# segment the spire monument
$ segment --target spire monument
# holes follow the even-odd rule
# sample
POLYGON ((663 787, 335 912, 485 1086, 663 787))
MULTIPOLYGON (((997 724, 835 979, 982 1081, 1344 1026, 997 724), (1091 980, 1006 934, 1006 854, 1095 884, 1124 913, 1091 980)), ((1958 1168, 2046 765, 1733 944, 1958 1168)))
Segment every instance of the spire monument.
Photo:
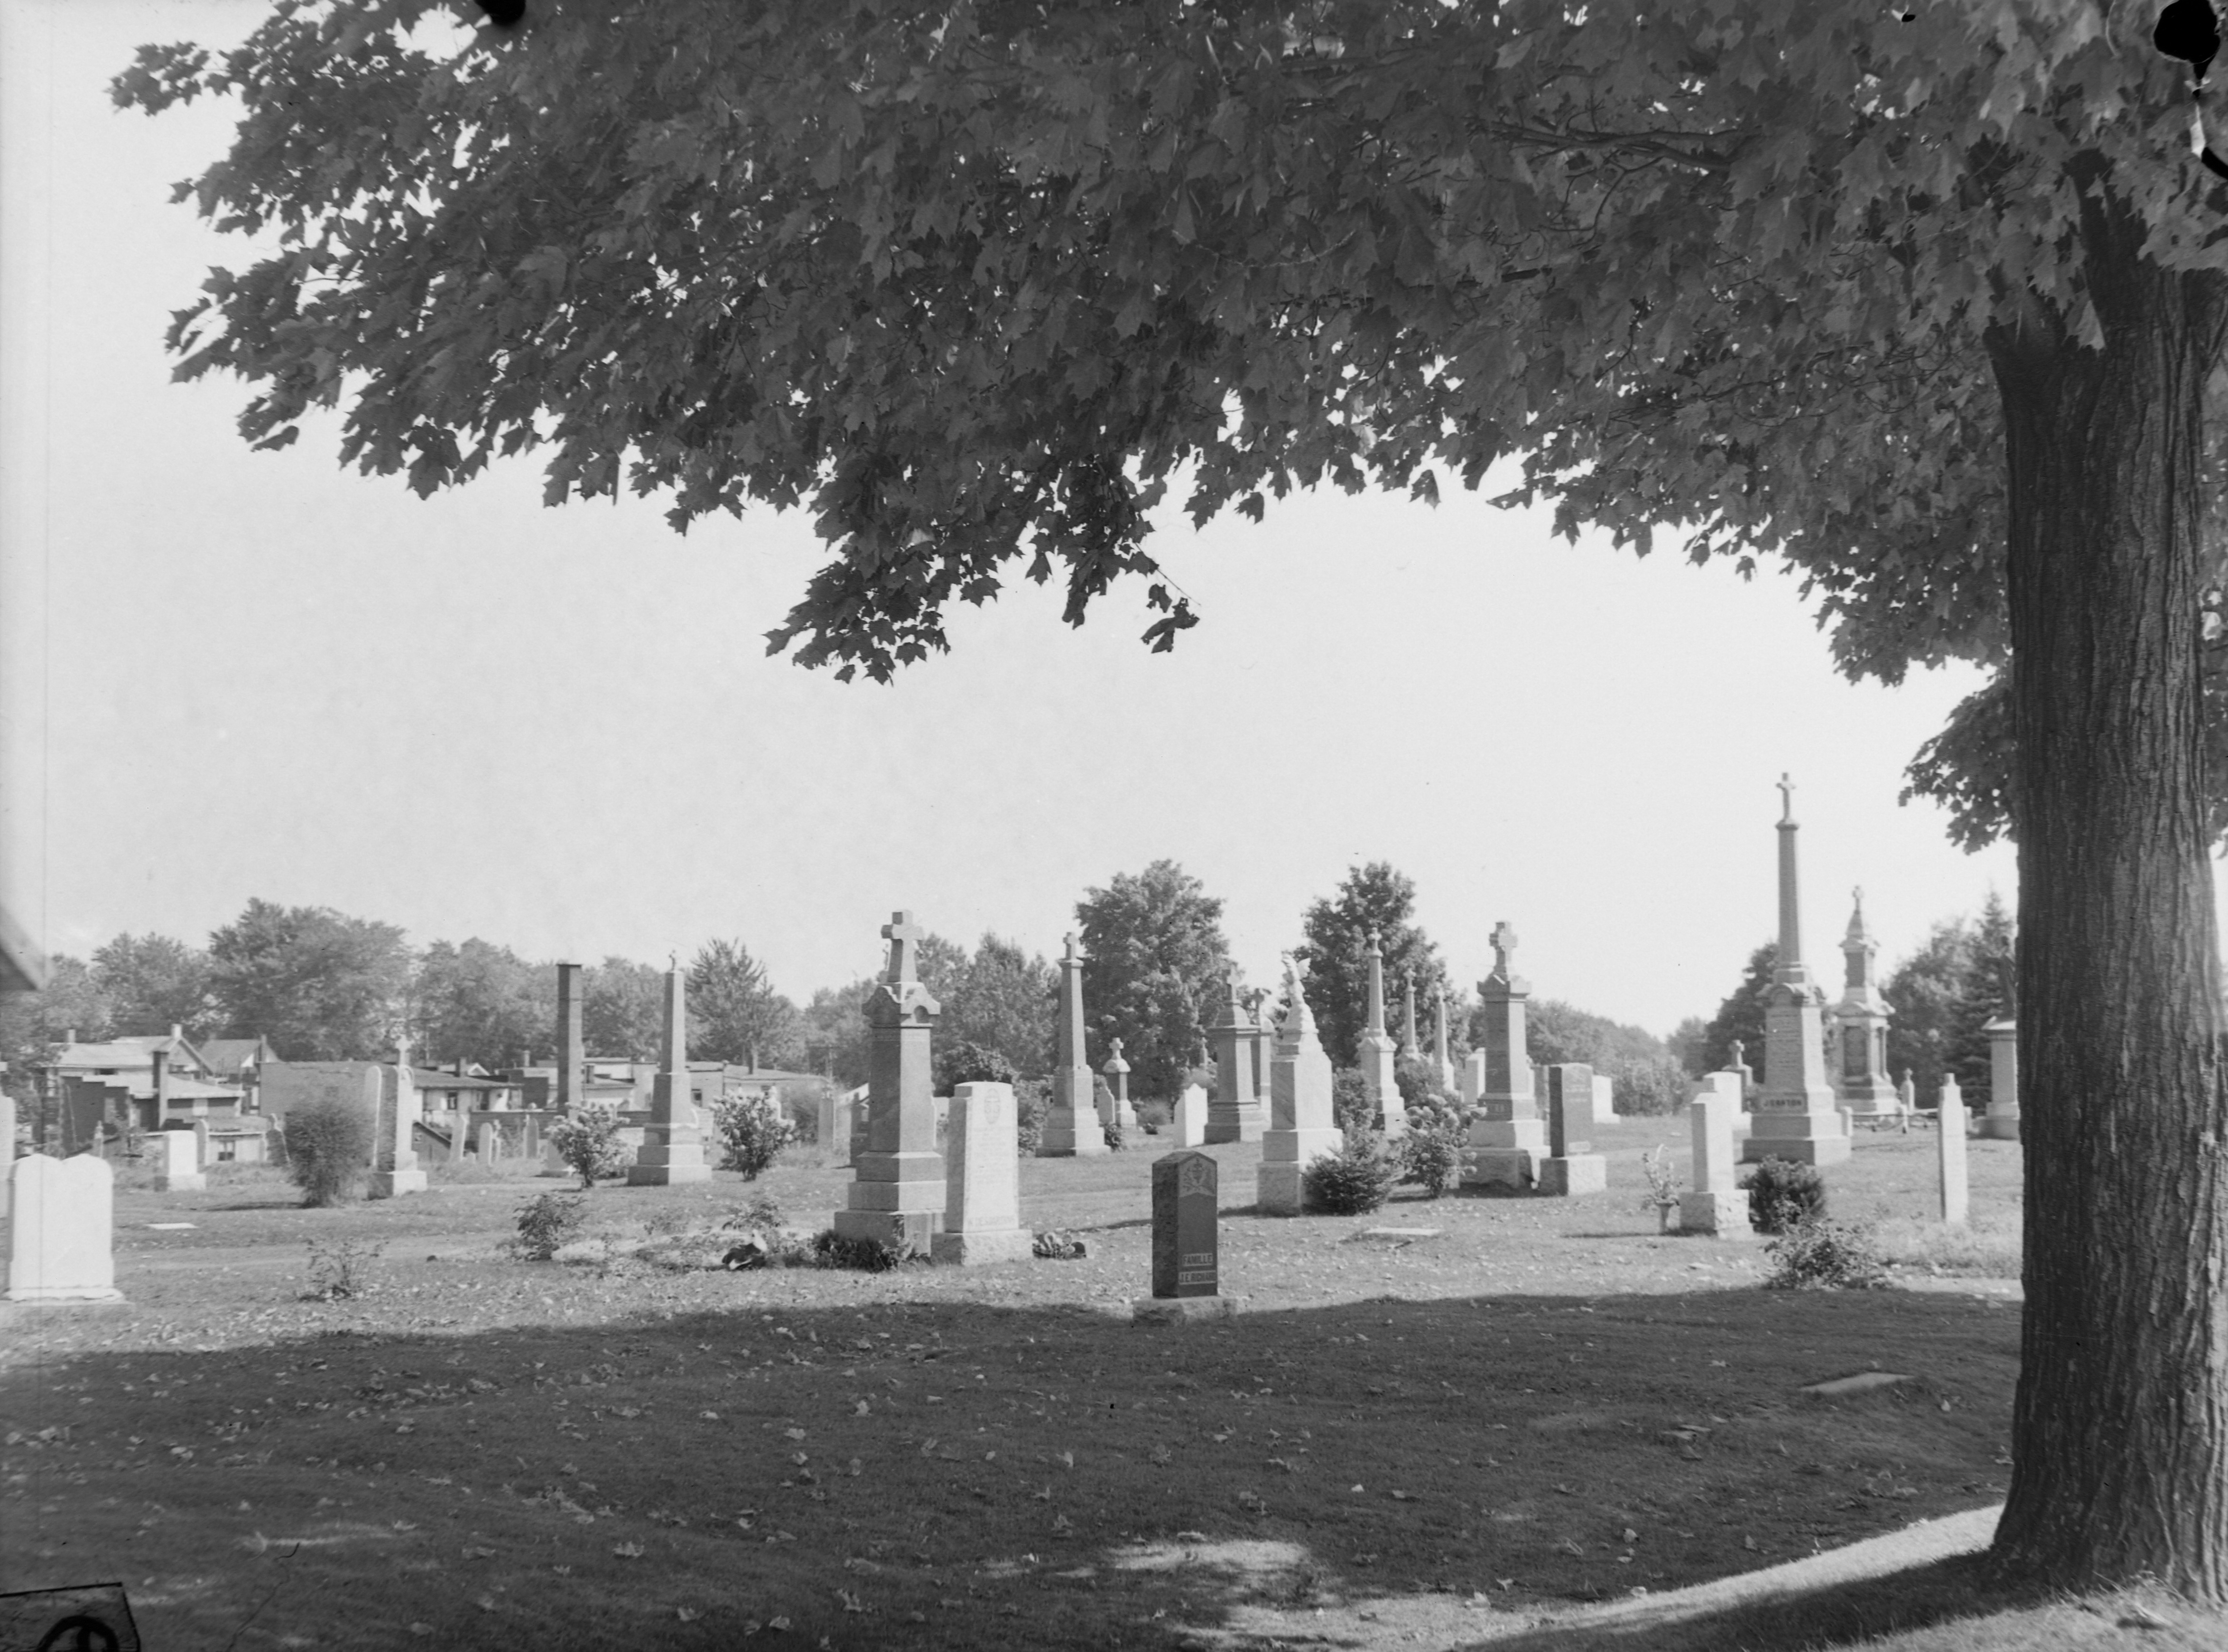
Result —
POLYGON ((1778 784, 1783 795, 1783 819, 1777 823, 1779 945, 1777 967, 1766 998, 1764 1079, 1743 1158, 1751 1162, 1774 1156, 1813 1165, 1845 1162, 1852 1149, 1834 1088, 1826 1076, 1823 1042, 1824 994, 1802 961, 1796 837, 1798 827, 1792 812, 1793 782, 1784 773, 1778 784))

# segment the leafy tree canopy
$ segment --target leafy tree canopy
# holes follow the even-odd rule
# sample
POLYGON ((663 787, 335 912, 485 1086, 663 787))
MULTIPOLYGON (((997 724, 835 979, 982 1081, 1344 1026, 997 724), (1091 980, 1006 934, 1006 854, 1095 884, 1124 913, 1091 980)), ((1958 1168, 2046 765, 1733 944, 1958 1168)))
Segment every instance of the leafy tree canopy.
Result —
POLYGON ((611 955, 583 972, 581 1018, 583 1040, 588 1055, 651 1060, 658 1056, 663 1028, 663 973, 649 964, 611 955))
POLYGON ((1046 1075, 1052 1068, 1053 1015, 1058 970, 1041 956, 1028 954, 1016 944, 986 932, 950 988, 934 1036, 938 1048, 965 1043, 997 1054, 1016 1074, 1046 1075))
POLYGON ((121 1034, 162 1034, 178 1026, 189 1039, 202 1038, 214 1030, 219 1012, 211 991, 208 957, 204 951, 170 937, 150 932, 144 936, 120 934, 97 950, 92 959, 93 977, 111 1007, 111 1031, 121 1034))
POLYGON ((690 1059, 727 1061, 751 1067, 778 1066, 803 1052, 796 1007, 772 988, 764 968, 740 940, 714 940, 701 948, 688 967, 687 979, 688 1050, 690 1059))
POLYGON ((1759 1080, 1763 1077, 1766 999, 1778 966, 1778 944, 1775 939, 1757 947, 1751 955, 1738 987, 1724 999, 1705 1030, 1701 1043, 1703 1072, 1729 1071, 1734 1064, 1733 1047, 1737 1041, 1743 1047, 1740 1059, 1759 1080))
POLYGON ((1152 861, 1142 873, 1117 874, 1104 888, 1092 888, 1076 906, 1083 956, 1082 988, 1086 1026, 1092 1034, 1084 1057, 1094 1071, 1104 1066, 1115 1036, 1123 1039, 1133 1098, 1169 1098, 1179 1094, 1187 1073, 1206 1058, 1207 1027, 1220 1018, 1232 968, 1220 923, 1222 903, 1172 860, 1152 861))
POLYGON ((238 919, 212 933, 208 950, 214 994, 222 1008, 225 1029, 231 1036, 264 1036, 285 1060, 376 1059, 390 1052, 409 980, 410 957, 401 930, 393 925, 349 917, 324 907, 286 907, 253 898, 238 919))
MULTIPOLYGON (((1435 945, 1413 921, 1414 881, 1381 861, 1351 868, 1334 896, 1312 902, 1303 917, 1303 941, 1292 952, 1325 1049, 1336 1066, 1353 1066, 1359 1060, 1357 1041, 1367 1020, 1367 947, 1370 933, 1377 933, 1383 956, 1387 1027, 1396 1039, 1402 1035, 1405 992, 1412 982, 1416 994, 1419 1053, 1429 1054, 1437 993, 1455 990, 1435 945)), ((1450 1002, 1450 1035, 1466 1021, 1450 1002)))
POLYGON ((411 983, 413 1034, 419 1056, 430 1064, 464 1057, 499 1067, 540 1047, 547 1050, 553 1043, 556 1015, 555 972, 552 964, 528 962, 509 948, 474 938, 459 944, 435 941, 418 957, 411 983))

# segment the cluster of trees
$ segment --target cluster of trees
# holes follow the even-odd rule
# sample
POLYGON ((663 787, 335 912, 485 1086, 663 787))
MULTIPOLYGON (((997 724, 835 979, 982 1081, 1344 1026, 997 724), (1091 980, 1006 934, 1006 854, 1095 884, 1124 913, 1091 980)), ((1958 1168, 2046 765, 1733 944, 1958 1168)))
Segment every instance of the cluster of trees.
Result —
MULTIPOLYGON (((1886 1057, 1888 1072, 1898 1083, 1908 1072, 1922 1104, 1930 1105, 1945 1074, 1954 1074, 1968 1098, 1987 1094, 1990 1069, 1986 1024, 2009 1011, 2013 1000, 2014 920, 2006 903, 1992 890, 1978 913, 1938 921, 1924 944, 1880 979, 1880 993, 1891 1008, 1886 1057)), ((1742 1043, 1747 1064, 1762 1076, 1765 1001, 1778 963, 1777 942, 1771 940, 1752 951, 1739 983, 1707 1022, 1692 1020, 1674 1034, 1674 1042, 1693 1074, 1731 1066, 1734 1042, 1742 1043)))

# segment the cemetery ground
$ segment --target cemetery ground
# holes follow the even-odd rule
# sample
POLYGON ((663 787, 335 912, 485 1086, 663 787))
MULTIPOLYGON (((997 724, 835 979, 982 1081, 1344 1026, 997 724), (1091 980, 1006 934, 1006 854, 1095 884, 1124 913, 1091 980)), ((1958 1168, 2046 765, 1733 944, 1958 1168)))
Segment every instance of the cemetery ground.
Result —
POLYGON ((597 1259, 531 1264, 501 1250, 522 1197, 567 1185, 554 1176, 443 1180, 420 1196, 309 1211, 272 1171, 240 1172, 192 1195, 118 1188, 118 1305, 7 1309, 0 1357, 4 1589, 121 1578, 150 1648, 751 1646, 754 1648, 1782 1647, 1878 1642, 1899 1648, 2211 1644, 2179 1605, 2159 1596, 2078 1602, 1995 1592, 1971 1559, 1663 1605, 1663 1597, 2000 1502, 2017 1348, 2017 1144, 1975 1141, 1971 1233, 1932 1226, 1933 1134, 1862 1136, 1853 1163, 1828 1172, 1834 1218, 1879 1218, 1898 1285, 1865 1292, 1765 1290, 1764 1245, 1658 1234, 1637 1160, 1658 1139, 1682 1147, 1685 1121, 1626 1120, 1608 1135, 1612 1192, 1586 1200, 1403 1194, 1373 1217, 1249 1215, 1258 1147, 1222 1145, 1222 1288, 1245 1307, 1230 1321, 1138 1326, 1126 1306, 1148 1289, 1150 1138, 1107 1158, 1022 1162, 1024 1222, 1087 1238, 1087 1258, 960 1269, 720 1271, 717 1220, 765 1194, 799 1226, 824 1226, 848 1173, 806 1149, 754 1183, 595 1190, 586 1206, 617 1250, 597 1259), (379 1247, 355 1297, 304 1301, 311 1240, 379 1247), (1831 1400, 1804 1386, 1877 1367, 1909 1380, 1831 1400))

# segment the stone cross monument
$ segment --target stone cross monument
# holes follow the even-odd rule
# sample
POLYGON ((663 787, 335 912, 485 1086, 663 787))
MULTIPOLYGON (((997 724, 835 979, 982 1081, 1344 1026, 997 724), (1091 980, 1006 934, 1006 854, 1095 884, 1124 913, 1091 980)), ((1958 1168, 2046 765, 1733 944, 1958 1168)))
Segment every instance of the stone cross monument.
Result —
POLYGON ((1264 1125, 1264 1111, 1253 1084, 1252 1053, 1253 1017, 1244 1003, 1234 976, 1229 982, 1224 1019, 1213 1028, 1218 1078, 1216 1092, 1208 1106, 1205 1138, 1208 1143, 1259 1140, 1264 1125))
POLYGON ((407 1032, 398 1037, 395 1062, 381 1077, 377 1128, 368 1197, 385 1198, 426 1191, 428 1182, 426 1173, 419 1167, 414 1149, 414 1130, 421 1116, 421 1105, 414 1085, 407 1032))
POLYGON ((925 1254, 942 1226, 947 1195, 945 1166, 936 1145, 936 1117, 932 1074, 931 1032, 941 1007, 918 978, 918 947, 925 932, 912 923, 911 912, 899 911, 880 932, 890 943, 888 966, 865 1005, 870 1042, 867 1141, 856 1157, 846 1207, 835 1213, 833 1226, 842 1235, 908 1245, 925 1254))
POLYGON ((1471 1152, 1463 1179, 1471 1184, 1500 1183, 1527 1188, 1538 1181, 1539 1162, 1547 1155, 1545 1125, 1539 1112, 1526 1039, 1526 1009, 1530 983, 1514 973, 1512 961, 1518 937, 1506 921, 1498 924, 1490 937, 1495 959, 1492 973, 1481 985, 1483 1072, 1477 1103, 1479 1114, 1469 1130, 1471 1152))
POLYGON ((1285 994, 1288 1006, 1280 1028, 1271 1066, 1272 1082, 1269 1126, 1262 1138, 1262 1156, 1258 1181, 1259 1209, 1267 1213, 1298 1214, 1304 1206, 1303 1172, 1316 1159, 1340 1152, 1343 1137, 1335 1121, 1330 1060, 1322 1048, 1297 975, 1287 959, 1285 994))
POLYGON ((1111 1041, 1111 1054, 1102 1069, 1111 1099, 1111 1116, 1106 1122, 1114 1128, 1127 1133, 1136 1133, 1139 1128, 1139 1119, 1129 1094, 1129 1073, 1132 1069, 1123 1055, 1123 1040, 1116 1037, 1111 1041))
POLYGON ((686 976, 674 957, 665 976, 660 1069, 654 1080, 651 1113, 637 1159, 626 1174, 629 1186, 650 1186, 709 1182, 713 1173, 704 1156, 701 1132, 687 1069, 686 976))
POLYGON ((1878 944, 1868 933, 1862 906, 1862 890, 1854 890, 1853 913, 1841 945, 1845 957, 1845 990, 1835 1008, 1838 1051, 1834 1084, 1842 1105, 1857 1117, 1889 1116, 1898 1111, 1898 1103, 1885 1066, 1887 1025, 1892 1011, 1879 989, 1874 973, 1878 944))
POLYGON ((1060 983, 1055 1028, 1055 1058, 1051 1102, 1044 1117, 1038 1151, 1040 1156, 1087 1156, 1108 1152, 1103 1128, 1094 1101, 1094 1079, 1086 1063, 1082 980, 1083 959, 1074 934, 1066 935, 1065 954, 1060 961, 1060 983))
POLYGON ((1802 963, 1796 854, 1797 823, 1792 814, 1792 783, 1784 774, 1780 783, 1784 810, 1778 826, 1779 939, 1777 968, 1766 999, 1765 1073, 1743 1157, 1750 1162, 1774 1156, 1814 1165, 1845 1162, 1852 1149, 1834 1090, 1825 1074, 1822 1020, 1824 994, 1802 963))
POLYGON ((1381 944, 1377 932, 1369 932, 1367 955, 1367 1024, 1357 1042, 1360 1072, 1373 1118, 1388 1138, 1405 1133, 1405 1114, 1396 1079, 1397 1046, 1386 1027, 1381 944))

